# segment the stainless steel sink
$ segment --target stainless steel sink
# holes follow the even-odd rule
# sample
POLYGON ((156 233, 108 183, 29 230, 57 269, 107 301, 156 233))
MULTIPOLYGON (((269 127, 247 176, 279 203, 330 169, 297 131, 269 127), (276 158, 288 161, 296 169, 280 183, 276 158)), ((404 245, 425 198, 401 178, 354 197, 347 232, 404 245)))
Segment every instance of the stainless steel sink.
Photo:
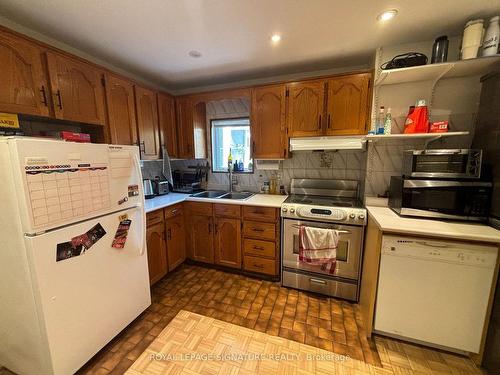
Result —
POLYGON ((254 193, 250 192, 231 192, 218 197, 218 199, 226 199, 243 200, 247 199, 254 195, 254 193))
POLYGON ((227 192, 225 191, 209 190, 198 193, 190 195, 196 198, 218 198, 226 194, 227 192))

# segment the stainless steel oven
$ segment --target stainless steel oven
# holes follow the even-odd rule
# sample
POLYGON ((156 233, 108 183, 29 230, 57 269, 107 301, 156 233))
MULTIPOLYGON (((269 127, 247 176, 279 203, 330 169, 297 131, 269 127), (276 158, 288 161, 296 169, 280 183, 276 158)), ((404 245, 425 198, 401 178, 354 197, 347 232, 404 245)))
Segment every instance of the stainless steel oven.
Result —
POLYGON ((346 225, 305 220, 283 219, 282 224, 282 276, 284 285, 292 286, 297 288, 356 301, 358 297, 358 287, 364 230, 364 226, 346 225), (338 244, 335 273, 331 275, 324 271, 317 265, 312 265, 299 261, 299 229, 300 225, 316 227, 336 229, 340 235, 338 244))

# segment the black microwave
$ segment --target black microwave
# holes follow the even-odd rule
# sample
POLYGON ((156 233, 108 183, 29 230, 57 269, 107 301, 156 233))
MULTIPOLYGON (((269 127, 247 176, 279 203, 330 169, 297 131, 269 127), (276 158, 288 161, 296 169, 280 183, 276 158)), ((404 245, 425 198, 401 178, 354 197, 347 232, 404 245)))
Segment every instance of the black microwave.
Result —
POLYGON ((428 180, 410 179, 398 176, 393 176, 390 181, 389 198, 389 207, 394 211, 402 216, 406 216, 473 221, 487 221, 490 207, 492 190, 492 183, 483 181, 437 180, 428 180))

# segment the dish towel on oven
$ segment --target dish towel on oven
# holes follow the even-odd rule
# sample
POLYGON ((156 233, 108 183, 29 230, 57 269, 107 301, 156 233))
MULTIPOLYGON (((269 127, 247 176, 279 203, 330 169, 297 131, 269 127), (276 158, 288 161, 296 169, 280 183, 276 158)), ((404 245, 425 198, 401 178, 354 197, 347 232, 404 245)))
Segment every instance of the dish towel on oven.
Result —
POLYGON ((313 265, 320 265, 322 270, 326 271, 331 274, 335 272, 337 248, 338 244, 339 234, 337 230, 333 229, 312 227, 301 225, 299 229, 299 261, 313 265))

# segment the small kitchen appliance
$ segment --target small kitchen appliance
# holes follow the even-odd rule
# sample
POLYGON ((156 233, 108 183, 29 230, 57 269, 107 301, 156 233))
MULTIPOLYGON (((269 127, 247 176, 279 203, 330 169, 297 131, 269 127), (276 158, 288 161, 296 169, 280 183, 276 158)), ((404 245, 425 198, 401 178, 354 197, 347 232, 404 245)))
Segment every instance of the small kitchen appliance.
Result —
POLYGON ((360 273, 364 234, 367 213, 358 197, 358 181, 342 180, 293 179, 291 183, 291 194, 281 206, 282 226, 282 285, 298 289, 339 297, 353 301, 358 301, 360 273), (339 236, 335 273, 331 275, 317 266, 299 262, 299 229, 301 225, 315 227, 337 229, 339 236))
POLYGON ((447 180, 425 179, 414 179, 397 176, 392 176, 390 182, 389 207, 401 216, 405 216, 472 221, 486 221, 489 213, 493 183, 479 180, 447 180))
POLYGON ((154 198, 155 194, 155 190, 154 186, 155 182, 153 180, 147 179, 143 179, 143 185, 144 195, 145 199, 149 199, 154 198))
POLYGON ((481 176, 482 154, 482 150, 478 149, 434 149, 432 150, 408 150, 403 152, 403 162, 402 175, 408 178, 431 178, 446 179, 450 178, 457 179, 477 179, 481 176))

